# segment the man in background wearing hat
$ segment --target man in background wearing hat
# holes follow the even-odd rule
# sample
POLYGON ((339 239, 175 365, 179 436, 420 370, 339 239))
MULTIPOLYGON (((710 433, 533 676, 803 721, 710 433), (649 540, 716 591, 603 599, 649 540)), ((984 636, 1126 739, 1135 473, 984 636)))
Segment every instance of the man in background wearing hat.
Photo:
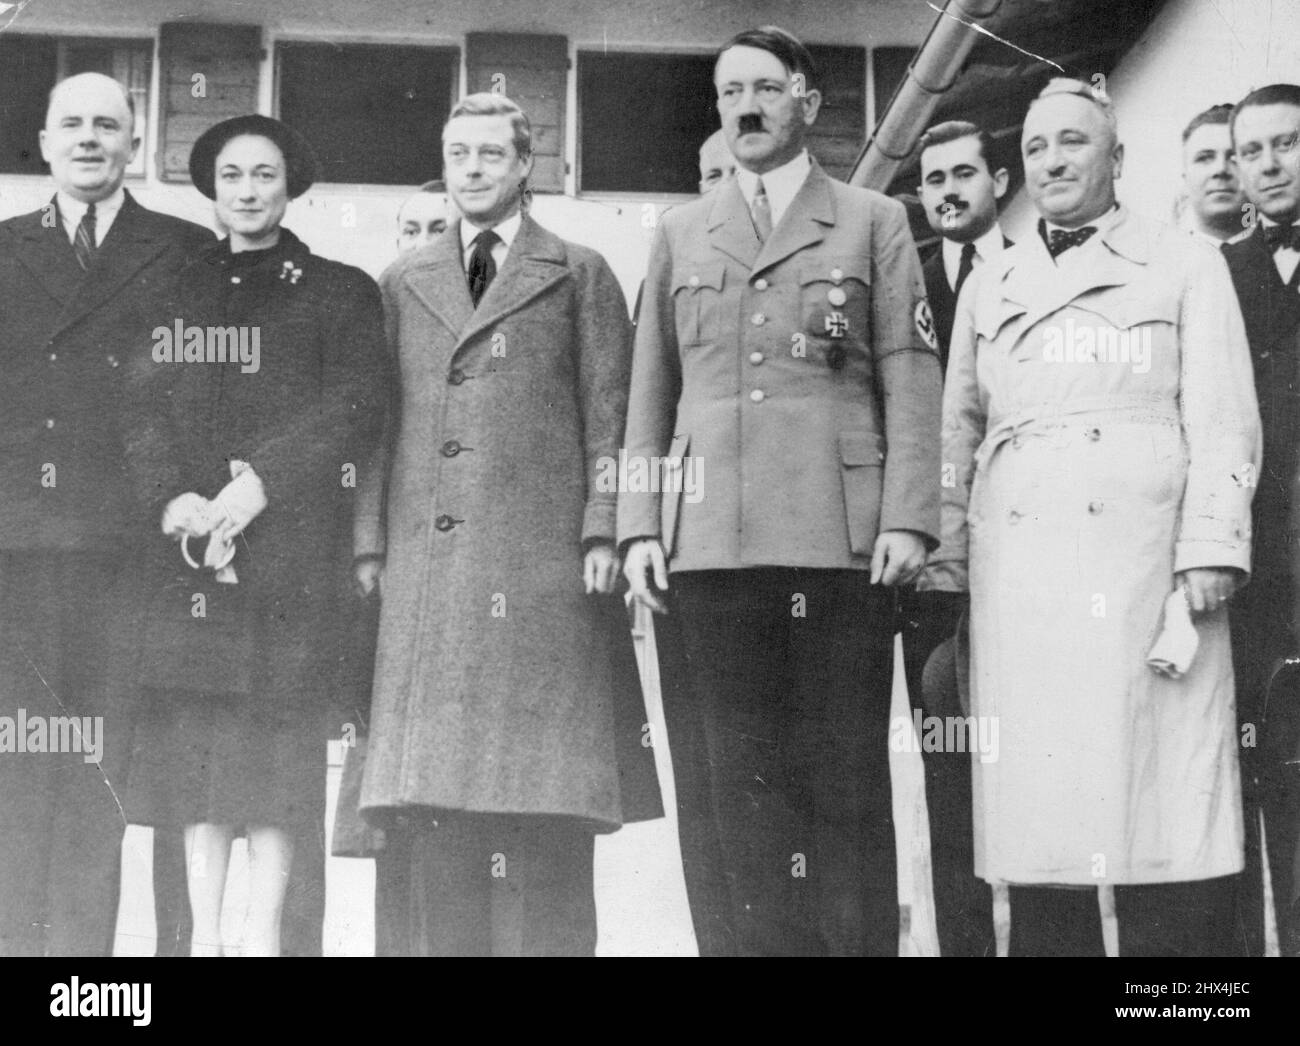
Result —
POLYGON ((132 100, 122 85, 107 77, 89 72, 66 79, 53 89, 40 144, 57 190, 49 205, 0 224, 0 440, 0 712, 8 717, 103 717, 99 756, 5 751, 0 761, 0 954, 107 955, 114 927, 123 818, 118 798, 130 744, 129 687, 121 662, 133 639, 132 556, 147 525, 130 498, 123 453, 122 382, 131 353, 150 350, 149 332, 159 323, 168 280, 213 236, 199 226, 144 209, 122 187, 127 167, 138 149, 132 100))
POLYGON ((828 177, 804 147, 822 101, 811 57, 797 38, 771 26, 740 33, 720 49, 714 69, 719 113, 738 174, 709 194, 663 215, 653 244, 635 350, 618 526, 633 594, 655 612, 687 888, 700 954, 898 954, 899 924, 888 749, 895 605, 893 587, 910 580, 923 565, 938 526, 940 369, 919 263, 902 205, 877 193, 844 185, 828 177))

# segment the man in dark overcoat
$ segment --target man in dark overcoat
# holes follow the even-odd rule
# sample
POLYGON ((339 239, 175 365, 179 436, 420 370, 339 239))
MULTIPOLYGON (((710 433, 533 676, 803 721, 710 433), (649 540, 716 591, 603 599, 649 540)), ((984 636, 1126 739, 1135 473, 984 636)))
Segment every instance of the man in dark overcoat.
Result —
POLYGON ((139 146, 130 96, 120 84, 100 74, 79 74, 53 89, 40 145, 57 189, 49 205, 0 224, 0 353, 5 375, 0 391, 0 714, 17 722, 45 717, 103 717, 102 749, 96 761, 78 753, 5 750, 0 759, 0 954, 96 955, 110 952, 116 912, 120 846, 125 823, 119 799, 130 743, 129 690, 123 657, 131 647, 133 551, 151 528, 132 501, 123 455, 122 387, 131 353, 147 351, 168 281, 212 235, 196 225, 144 209, 123 189, 124 173, 139 146))
POLYGON ((392 352, 400 375, 381 528, 377 502, 364 498, 359 555, 386 554, 369 746, 360 807, 389 828, 381 865, 406 858, 409 895, 406 954, 593 954, 596 940, 593 870, 594 835, 660 812, 649 736, 625 610, 613 592, 618 568, 614 546, 618 443, 624 422, 631 349, 627 307, 618 283, 600 254, 556 237, 519 210, 533 156, 528 118, 506 97, 484 93, 464 98, 443 131, 445 178, 461 218, 429 246, 400 258, 381 279, 392 352))

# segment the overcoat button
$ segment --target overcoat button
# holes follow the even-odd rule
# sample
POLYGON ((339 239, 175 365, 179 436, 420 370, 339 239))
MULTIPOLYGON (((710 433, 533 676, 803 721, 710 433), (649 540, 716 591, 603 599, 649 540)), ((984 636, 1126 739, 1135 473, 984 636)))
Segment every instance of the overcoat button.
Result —
POLYGON ((760 312, 757 312, 751 318, 752 325, 761 326, 766 322, 766 318, 764 314, 760 312))
POLYGON ((47 418, 45 422, 46 429, 51 429, 55 426, 55 422, 53 418, 47 418))
POLYGON ((1090 441, 1096 441, 1100 439, 1100 428, 1093 427, 1088 429, 1086 433, 1087 437, 1090 441))
POLYGON ((57 353, 49 353, 49 360, 52 362, 57 360, 57 353))
POLYGON ((1022 439, 1018 436, 1014 436, 1011 441, 1011 445, 1013 449, 1020 449, 1022 445, 1022 439))
POLYGON ((447 380, 451 385, 460 385, 465 379, 464 372, 458 368, 454 368, 449 372, 447 380))
POLYGON ((241 284, 241 277, 237 276, 231 276, 231 284, 241 284))
POLYGON ((462 446, 455 440, 449 440, 442 445, 441 452, 444 457, 453 457, 460 453, 462 446))
POLYGON ((445 514, 441 514, 435 520, 435 528, 440 531, 445 532, 451 530, 455 525, 453 518, 445 514))
POLYGON ((750 400, 755 403, 759 403, 763 401, 765 397, 763 390, 757 389, 750 392, 750 400))
POLYGON ((843 274, 842 270, 838 268, 831 269, 830 277, 832 281, 838 282, 843 279, 843 274))
POLYGON ((1098 515, 1102 513, 1103 509, 1103 501, 1095 500, 1089 503, 1088 508, 1088 512, 1093 515, 1098 515))
POLYGON ((756 365, 761 364, 765 358, 762 352, 756 351, 749 354, 749 363, 756 365))
POLYGON ((754 286, 757 290, 761 291, 766 290, 769 286, 768 280, 760 277, 755 281, 754 286))
POLYGON ((1021 517, 1020 513, 1015 510, 1011 510, 1008 515, 1009 524, 1015 525, 1020 521, 1021 517))
POLYGON ((700 283, 700 277, 697 275, 692 275, 688 282, 690 286, 694 287, 698 287, 700 283))

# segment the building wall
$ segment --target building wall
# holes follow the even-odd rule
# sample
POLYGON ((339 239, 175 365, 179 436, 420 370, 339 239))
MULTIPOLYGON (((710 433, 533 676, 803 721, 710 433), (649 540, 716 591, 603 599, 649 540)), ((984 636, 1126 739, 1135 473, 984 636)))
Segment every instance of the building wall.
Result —
MULTIPOLYGON (((1195 114, 1215 104, 1236 102, 1253 88, 1280 81, 1300 82, 1300 6, 1291 0, 1171 0, 1123 59, 1106 85, 1116 109, 1125 158, 1117 190, 1118 198, 1137 212, 1170 222, 1182 179, 1181 131, 1195 114)), ((1004 213, 1004 227, 1013 239, 1032 233, 1036 215, 1023 191, 1004 213)))
MULTIPOLYGON (((465 33, 490 31, 565 34, 571 54, 594 47, 710 53, 723 39, 746 26, 774 22, 811 42, 873 46, 918 46, 936 16, 931 8, 914 0, 822 0, 813 4, 791 0, 656 0, 650 3, 627 0, 550 0, 543 4, 486 0, 445 0, 439 3, 387 0, 362 6, 337 0, 251 0, 237 5, 173 0, 43 0, 25 7, 8 30, 27 33, 157 38, 161 23, 184 20, 262 25, 265 53, 260 84, 259 111, 274 112, 274 44, 283 39, 454 45, 464 50, 465 33)), ((318 253, 359 265, 377 276, 395 255, 396 210, 413 187, 320 185, 290 206, 285 222, 318 253)), ((611 263, 631 303, 643 273, 656 217, 682 197, 631 196, 575 198, 572 174, 566 196, 538 195, 532 212, 539 221, 561 235, 600 250, 611 263)), ((189 186, 162 182, 156 177, 159 67, 155 53, 144 149, 149 174, 127 184, 144 205, 211 225, 211 204, 189 186)), ((49 178, 0 175, 0 219, 34 209, 50 199, 49 178)), ((571 168, 576 169, 576 87, 572 70, 568 83, 566 151, 571 168)), ((439 175, 440 158, 432 156, 428 178, 439 175)), ((872 111, 868 65, 868 115, 872 111)), ((695 156, 681 158, 693 169, 695 156)))

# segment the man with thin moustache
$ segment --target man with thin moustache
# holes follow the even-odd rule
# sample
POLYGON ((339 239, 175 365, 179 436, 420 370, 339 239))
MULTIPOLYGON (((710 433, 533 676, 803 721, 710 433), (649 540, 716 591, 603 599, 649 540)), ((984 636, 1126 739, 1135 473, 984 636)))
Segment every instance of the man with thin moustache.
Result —
POLYGON ((1096 886, 1114 884, 1120 955, 1209 955, 1229 952, 1235 876, 1242 868, 1242 825, 1227 601, 1250 575, 1250 500, 1260 455, 1259 422, 1244 329, 1221 253, 1173 228, 1136 216, 1115 199, 1124 156, 1110 99, 1084 82, 1062 78, 1050 82, 1028 108, 1020 140, 1028 194, 1041 217, 1036 232, 972 275, 958 303, 944 397, 943 544, 925 571, 922 586, 970 592, 971 713, 1001 724, 998 760, 974 762, 975 870, 985 881, 1011 884, 1011 955, 1105 955, 1096 886))
MULTIPOLYGON (((53 88, 40 144, 56 190, 46 207, 0 224, 0 464, 0 713, 104 716, 103 760, 86 766, 79 755, 0 754, 0 955, 105 955, 112 947, 124 819, 118 800, 129 754, 132 629, 140 603, 132 588, 137 543, 156 526, 133 501, 124 458, 123 380, 135 352, 148 352, 172 276, 213 236, 199 226, 144 209, 123 187, 127 167, 139 147, 132 100, 124 87, 106 76, 90 73, 69 77, 53 88)), ((160 950, 183 919, 159 889, 160 950)), ((179 838, 159 839, 162 854, 179 852, 179 838)))
POLYGON ((624 606, 614 592, 618 563, 614 545, 615 490, 600 479, 616 459, 625 415, 631 348, 626 304, 616 279, 599 253, 557 238, 521 210, 533 159, 530 123, 518 106, 502 95, 481 93, 460 100, 443 129, 444 176, 461 218, 427 248, 402 255, 381 279, 400 390, 389 437, 386 498, 361 498, 356 534, 358 561, 384 559, 370 739, 359 806, 387 829, 381 858, 387 898, 405 887, 405 924, 388 917, 387 941, 400 954, 477 955, 592 955, 597 945, 593 861, 595 834, 661 813, 651 749, 642 745, 646 716, 624 606))
MULTIPOLYGON (((949 120, 927 130, 920 140, 920 200, 931 228, 941 236, 940 246, 923 264, 928 300, 933 312, 941 360, 945 368, 956 303, 966 280, 977 268, 996 260, 1011 243, 998 224, 998 202, 1005 195, 1009 175, 1005 167, 992 168, 992 138, 973 123, 949 120)), ((941 955, 992 955, 995 950, 991 889, 974 874, 970 753, 976 751, 970 744, 958 752, 922 750, 926 779, 925 793, 929 818, 935 913, 941 955)), ((919 592, 909 585, 899 589, 899 625, 909 697, 913 708, 930 715, 961 714, 959 709, 926 708, 922 682, 925 666, 936 647, 953 635, 967 601, 963 595, 939 591, 919 592)))
POLYGON ((1241 720, 1255 743, 1242 745, 1247 787, 1248 875, 1243 884, 1242 914, 1251 954, 1262 954, 1264 943, 1263 899, 1257 834, 1258 811, 1262 809, 1279 940, 1284 954, 1300 955, 1300 901, 1294 863, 1300 837, 1300 750, 1300 687, 1286 660, 1297 655, 1297 588, 1300 566, 1296 561, 1300 524, 1296 485, 1300 459, 1300 115, 1300 85, 1279 82, 1249 93, 1233 110, 1231 132, 1241 186, 1258 219, 1248 237, 1224 248, 1246 324, 1263 422, 1264 458, 1253 508, 1253 579, 1233 608, 1234 652, 1241 720))
POLYGON ((1217 247, 1243 238, 1249 234, 1243 205, 1245 201, 1234 156, 1230 123, 1233 107, 1227 103, 1212 107, 1196 115, 1182 132, 1183 184, 1186 205, 1184 221, 1190 230, 1217 247))
POLYGON ((822 99, 808 49, 786 31, 769 26, 738 33, 718 51, 714 73, 719 115, 738 173, 706 195, 665 214, 655 233, 636 343, 625 446, 628 462, 699 461, 710 477, 702 499, 684 498, 680 476, 669 470, 646 490, 628 481, 620 491, 618 530, 633 595, 654 611, 666 719, 677 790, 682 858, 693 921, 701 955, 898 954, 899 920, 888 747, 896 587, 923 567, 938 522, 940 368, 919 265, 903 206, 877 193, 833 181, 807 153, 806 142, 822 99))
POLYGON ((975 268, 998 258, 1003 249, 1013 244, 1003 233, 998 222, 998 203, 1007 191, 1009 176, 1006 167, 992 168, 992 137, 975 125, 964 121, 949 121, 928 129, 920 140, 921 183, 917 191, 930 226, 941 238, 940 247, 923 265, 929 304, 932 309, 939 341, 941 362, 946 366, 953 316, 962 286, 975 268))
POLYGON ((398 215, 398 251, 403 252, 426 246, 437 236, 445 232, 454 211, 447 195, 445 183, 441 180, 433 180, 424 184, 401 205, 398 215))

